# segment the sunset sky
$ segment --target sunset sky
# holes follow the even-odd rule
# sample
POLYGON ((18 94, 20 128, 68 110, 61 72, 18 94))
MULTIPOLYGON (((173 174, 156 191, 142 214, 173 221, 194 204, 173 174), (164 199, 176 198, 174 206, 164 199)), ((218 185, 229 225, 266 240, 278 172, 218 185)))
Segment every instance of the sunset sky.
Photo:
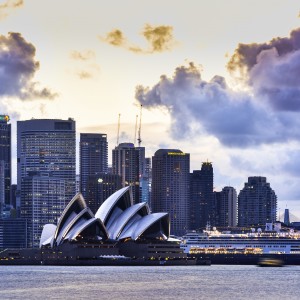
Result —
MULTIPOLYGON (((277 195, 280 215, 287 208, 300 218, 300 35, 300 4, 294 0, 225 0, 148 1, 56 0, 0 0, 0 113, 10 114, 13 130, 13 144, 15 148, 16 121, 34 118, 75 118, 77 132, 108 133, 110 158, 112 148, 116 146, 118 117, 120 113, 120 142, 134 142, 136 117, 140 112, 140 104, 143 104, 142 121, 142 146, 146 147, 146 155, 151 157, 158 148, 176 148, 191 154, 191 170, 200 169, 203 161, 211 161, 214 167, 215 189, 220 190, 227 185, 234 186, 238 193, 249 176, 266 176, 277 195)), ((17 149, 13 149, 14 164, 17 149)), ((14 166, 13 176, 15 181, 16 171, 14 166)))

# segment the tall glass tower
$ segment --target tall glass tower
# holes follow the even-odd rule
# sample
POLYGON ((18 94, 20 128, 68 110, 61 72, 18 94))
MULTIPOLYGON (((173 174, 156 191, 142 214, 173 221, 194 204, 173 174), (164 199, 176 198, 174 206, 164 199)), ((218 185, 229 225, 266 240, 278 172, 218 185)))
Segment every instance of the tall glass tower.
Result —
POLYGON ((20 197, 20 201, 21 217, 27 219, 28 229, 28 247, 39 246, 35 237, 39 237, 44 224, 49 223, 49 217, 55 223, 65 207, 74 196, 76 192, 76 150, 75 121, 70 118, 68 120, 48 119, 34 119, 17 122, 17 187, 20 197))
POLYGON ((213 187, 214 180, 213 167, 211 162, 203 162, 202 165, 201 170, 194 170, 190 175, 190 229, 197 230, 204 228, 208 225, 216 226, 216 214, 213 187))
POLYGON ((152 212, 165 212, 169 213, 170 219, 170 232, 174 235, 183 235, 189 227, 189 182, 190 160, 190 154, 177 149, 158 149, 152 158, 152 183, 151 200, 152 212))
POLYGON ((108 151, 107 134, 81 133, 80 136, 80 186, 80 191, 87 202, 92 211, 96 211, 99 207, 98 208, 99 203, 96 203, 96 198, 95 192, 90 187, 96 184, 100 174, 106 174, 108 170, 108 151))
POLYGON ((10 204, 10 199, 11 177, 11 125, 8 120, 10 120, 8 115, 0 115, 0 204, 10 204))

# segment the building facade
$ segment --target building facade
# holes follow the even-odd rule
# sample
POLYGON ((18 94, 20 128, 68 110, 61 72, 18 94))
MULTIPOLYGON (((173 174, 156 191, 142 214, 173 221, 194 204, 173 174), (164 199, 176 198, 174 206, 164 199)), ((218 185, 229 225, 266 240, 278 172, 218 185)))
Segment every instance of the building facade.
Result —
POLYGON ((216 226, 216 211, 214 194, 213 189, 214 178, 213 171, 213 167, 211 162, 203 162, 200 170, 194 170, 190 175, 190 225, 191 229, 196 230, 205 228, 208 225, 216 226))
POLYGON ((27 219, 28 231, 28 247, 34 247, 38 245, 37 239, 40 237, 41 229, 47 219, 55 220, 60 214, 69 201, 74 197, 76 190, 76 148, 75 121, 72 119, 64 120, 54 119, 32 119, 30 120, 17 122, 17 194, 20 198, 20 213, 21 217, 27 219))
POLYGON ((7 249, 26 248, 27 246, 27 242, 26 238, 27 234, 27 223, 26 225, 27 220, 26 219, 16 218, 7 218, 3 219, 0 219, 0 249, 7 249))
POLYGON ((236 191, 233 187, 227 186, 225 187, 224 187, 220 193, 220 204, 218 205, 219 209, 218 215, 219 221, 219 222, 218 226, 227 227, 233 227, 237 226, 237 220, 238 216, 237 214, 238 210, 238 206, 237 195, 236 191))
POLYGON ((112 150, 112 166, 113 174, 121 176, 122 180, 122 187, 128 186, 132 186, 133 199, 134 203, 140 203, 140 177, 141 167, 140 160, 142 156, 142 152, 141 147, 135 147, 133 143, 121 143, 112 150))
POLYGON ((238 224, 240 227, 257 226, 265 226, 266 223, 272 223, 276 221, 277 205, 277 197, 275 193, 268 182, 267 183, 266 177, 256 176, 252 177, 248 177, 248 182, 245 183, 244 188, 240 192, 238 198, 238 224))
POLYGON ((89 187, 93 181, 99 174, 103 174, 107 173, 108 169, 108 151, 107 134, 81 133, 80 136, 80 145, 79 149, 80 155, 80 191, 85 199, 89 203, 89 207, 93 208, 95 207, 99 207, 97 203, 93 203, 95 199, 93 191, 89 190, 89 187))
POLYGON ((189 227, 189 180, 190 158, 190 154, 177 149, 161 149, 156 151, 152 159, 152 179, 151 202, 153 213, 161 211, 169 213, 170 218, 171 234, 180 236, 184 234, 189 227))
POLYGON ((3 203, 9 206, 10 202, 10 198, 11 176, 11 125, 8 120, 10 120, 8 115, 0 115, 0 203, 3 203))

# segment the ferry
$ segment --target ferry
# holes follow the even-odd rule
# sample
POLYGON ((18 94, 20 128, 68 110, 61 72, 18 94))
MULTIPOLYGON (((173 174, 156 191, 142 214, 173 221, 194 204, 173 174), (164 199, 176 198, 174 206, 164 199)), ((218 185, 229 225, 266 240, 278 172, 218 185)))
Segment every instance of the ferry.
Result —
POLYGON ((273 259, 280 259, 285 264, 290 264, 300 265, 300 232, 296 232, 291 229, 288 231, 282 231, 280 223, 275 224, 267 223, 265 231, 252 229, 250 233, 232 233, 228 231, 220 232, 215 228, 211 231, 209 227, 201 233, 195 231, 187 232, 181 239, 181 247, 189 256, 193 256, 199 259, 210 259, 212 264, 258 264, 261 260, 266 258, 273 259))

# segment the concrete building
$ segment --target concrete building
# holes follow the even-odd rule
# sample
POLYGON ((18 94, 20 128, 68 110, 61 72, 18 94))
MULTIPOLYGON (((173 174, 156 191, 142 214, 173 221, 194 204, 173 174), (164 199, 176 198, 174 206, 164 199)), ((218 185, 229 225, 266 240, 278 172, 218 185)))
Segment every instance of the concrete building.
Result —
POLYGON ((228 187, 224 187, 220 193, 220 199, 219 210, 218 214, 219 222, 218 226, 225 227, 233 227, 237 226, 238 210, 238 206, 237 195, 236 191, 233 187, 227 186, 228 187))
POLYGON ((180 236, 184 234, 189 227, 189 180, 190 158, 190 154, 177 149, 161 149, 156 151, 152 159, 152 184, 151 199, 152 211, 155 212, 164 211, 169 213, 170 218, 171 234, 180 236))
POLYGON ((75 193, 76 185, 76 150, 75 121, 72 119, 65 120, 51 119, 33 119, 17 122, 17 193, 20 198, 20 211, 21 217, 27 219, 28 229, 28 247, 33 247, 37 246, 41 230, 47 219, 56 220, 63 210, 65 206, 75 193))
POLYGON ((248 182, 245 183, 244 188, 240 192, 238 198, 238 224, 240 227, 257 226, 265 226, 266 223, 273 223, 276 221, 277 205, 277 197, 275 193, 270 186, 265 177, 257 176, 252 177, 248 177, 248 182))

